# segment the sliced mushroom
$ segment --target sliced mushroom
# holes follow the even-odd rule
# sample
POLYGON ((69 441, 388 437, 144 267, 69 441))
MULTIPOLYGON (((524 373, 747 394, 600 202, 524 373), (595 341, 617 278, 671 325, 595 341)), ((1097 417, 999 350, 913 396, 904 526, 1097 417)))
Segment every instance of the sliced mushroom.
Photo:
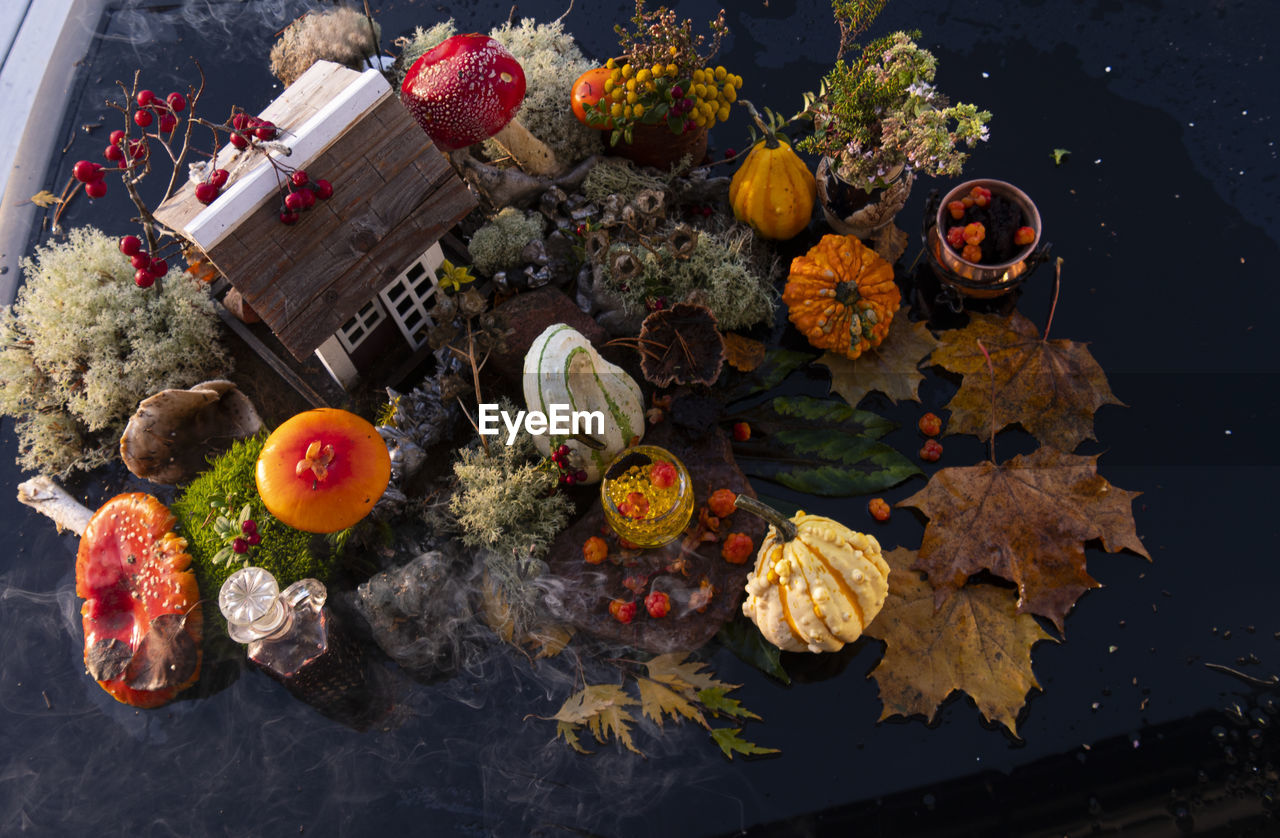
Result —
POLYGON ((228 380, 201 382, 189 390, 170 389, 162 391, 143 400, 127 426, 120 443, 121 456, 125 464, 134 475, 162 485, 175 485, 206 468, 209 456, 226 449, 233 441, 257 434, 263 424, 251 401, 228 380))

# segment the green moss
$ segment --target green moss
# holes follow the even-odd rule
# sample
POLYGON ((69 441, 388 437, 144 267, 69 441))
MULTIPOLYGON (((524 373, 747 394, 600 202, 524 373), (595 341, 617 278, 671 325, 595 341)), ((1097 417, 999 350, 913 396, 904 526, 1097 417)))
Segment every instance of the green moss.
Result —
POLYGON ((537 212, 526 213, 508 206, 502 210, 489 222, 474 233, 469 245, 475 269, 486 276, 519 262, 521 251, 532 241, 541 239, 543 231, 543 217, 537 212))
POLYGON ((217 595, 223 583, 232 572, 249 564, 264 568, 273 574, 281 588, 306 577, 327 581, 335 569, 336 561, 322 538, 287 526, 268 513, 256 490, 255 465, 266 436, 260 435, 236 443, 183 491, 171 508, 178 520, 178 530, 186 539, 202 597, 213 605, 205 610, 207 623, 217 633, 222 633, 224 624, 216 604, 217 595), (220 505, 235 515, 247 502, 251 507, 251 518, 257 523, 262 542, 247 553, 241 561, 215 565, 212 560, 223 546, 212 525, 220 505))

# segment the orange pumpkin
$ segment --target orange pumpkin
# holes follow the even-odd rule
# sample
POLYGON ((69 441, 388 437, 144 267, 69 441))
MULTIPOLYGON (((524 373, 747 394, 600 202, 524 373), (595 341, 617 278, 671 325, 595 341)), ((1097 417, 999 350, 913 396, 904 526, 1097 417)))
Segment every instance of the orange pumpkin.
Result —
POLYGON ((365 517, 385 491, 390 479, 390 458, 384 442, 372 424, 357 415, 340 409, 320 408, 295 415, 278 427, 265 442, 256 465, 256 481, 259 494, 270 513, 289 526, 308 532, 329 533, 350 527, 365 517))
POLYGON ((782 299, 788 307, 788 317, 815 347, 832 351, 852 359, 880 345, 901 302, 901 294, 894 280, 893 267, 856 237, 828 234, 806 254, 793 260, 782 299))
POLYGON ((612 120, 606 124, 592 125, 587 121, 586 108, 594 106, 605 95, 604 84, 610 78, 612 71, 606 67, 597 67, 583 73, 574 83, 571 89, 571 107, 576 118, 585 125, 601 130, 613 130, 612 120))

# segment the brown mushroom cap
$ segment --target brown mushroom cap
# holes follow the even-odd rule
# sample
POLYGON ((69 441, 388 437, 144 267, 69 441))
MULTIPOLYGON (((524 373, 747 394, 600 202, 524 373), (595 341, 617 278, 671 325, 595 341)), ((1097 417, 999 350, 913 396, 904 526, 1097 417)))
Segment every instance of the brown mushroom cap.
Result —
POLYGON ((169 389, 150 396, 139 404, 138 410, 130 420, 120 442, 121 458, 134 475, 164 485, 176 484, 206 468, 208 456, 230 445, 232 441, 254 435, 263 425, 251 401, 229 381, 216 380, 199 383, 189 390, 169 389))

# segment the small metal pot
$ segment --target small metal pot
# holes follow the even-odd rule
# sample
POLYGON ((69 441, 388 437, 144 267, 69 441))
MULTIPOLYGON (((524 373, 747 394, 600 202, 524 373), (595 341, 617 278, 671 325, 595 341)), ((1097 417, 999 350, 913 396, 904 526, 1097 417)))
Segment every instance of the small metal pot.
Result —
POLYGON ((1005 181, 990 179, 974 179, 956 186, 934 206, 931 199, 926 211, 924 238, 925 249, 940 279, 963 295, 975 298, 993 298, 1007 293, 1018 287, 1048 255, 1049 244, 1041 245, 1042 227, 1040 214, 1035 204, 1022 190, 1005 181), (985 264, 966 261, 947 244, 940 231, 945 229, 947 206, 951 201, 959 200, 975 186, 984 187, 1012 202, 1021 209, 1025 223, 1035 231, 1035 239, 1016 253, 1012 259, 998 264, 985 264))

